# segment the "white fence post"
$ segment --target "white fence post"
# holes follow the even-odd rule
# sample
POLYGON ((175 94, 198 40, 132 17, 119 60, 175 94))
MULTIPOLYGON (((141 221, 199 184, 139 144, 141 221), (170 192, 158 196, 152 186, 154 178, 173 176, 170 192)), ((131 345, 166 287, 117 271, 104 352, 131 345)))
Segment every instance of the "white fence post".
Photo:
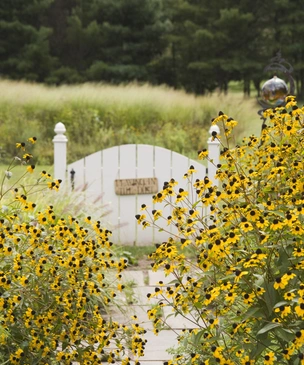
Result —
POLYGON ((212 133, 215 131, 218 136, 220 134, 220 130, 218 126, 216 125, 212 125, 209 130, 210 136, 207 143, 208 143, 208 176, 213 183, 214 185, 218 186, 218 181, 215 177, 217 169, 217 165, 219 164, 220 150, 220 142, 217 138, 213 138, 212 133))
POLYGON ((67 144, 68 138, 63 134, 67 131, 63 123, 59 122, 60 123, 57 123, 54 130, 56 134, 53 140, 54 146, 54 178, 57 179, 61 179, 62 181, 62 186, 64 185, 66 177, 66 170, 67 148, 67 144))

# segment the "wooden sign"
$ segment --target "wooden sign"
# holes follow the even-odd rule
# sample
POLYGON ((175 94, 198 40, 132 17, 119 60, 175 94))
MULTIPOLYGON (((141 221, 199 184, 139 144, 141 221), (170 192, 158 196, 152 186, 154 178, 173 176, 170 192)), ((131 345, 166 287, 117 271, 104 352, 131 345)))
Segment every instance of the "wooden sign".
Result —
POLYGON ((136 179, 116 179, 115 182, 115 193, 118 195, 128 195, 149 194, 153 194, 158 192, 158 179, 156 178, 138 178, 136 179))

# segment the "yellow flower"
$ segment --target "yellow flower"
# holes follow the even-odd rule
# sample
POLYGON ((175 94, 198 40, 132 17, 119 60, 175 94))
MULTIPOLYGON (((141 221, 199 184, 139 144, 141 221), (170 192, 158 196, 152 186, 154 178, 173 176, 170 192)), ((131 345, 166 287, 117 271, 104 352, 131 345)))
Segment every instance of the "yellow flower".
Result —
POLYGON ((245 304, 252 304, 254 302, 255 294, 253 293, 247 294, 249 293, 245 293, 241 294, 243 295, 243 300, 245 304))
POLYGON ((217 324, 218 326, 219 320, 220 319, 216 318, 214 319, 209 319, 209 325, 210 323, 209 328, 211 329, 215 327, 217 324))
POLYGON ((188 191, 183 190, 185 189, 180 188, 179 191, 178 195, 177 193, 175 204, 176 203, 183 201, 185 198, 186 197, 188 196, 188 191))
POLYGON ((150 223, 146 222, 148 221, 143 221, 142 224, 143 229, 145 229, 150 226, 150 223))
POLYGON ((164 191, 160 191, 162 192, 159 192, 155 195, 153 197, 153 203, 162 202, 166 197, 166 193, 164 191))
POLYGON ((284 281, 283 278, 284 277, 277 277, 275 280, 274 287, 276 290, 279 289, 283 289, 287 286, 288 282, 286 278, 285 279, 284 281))
POLYGON ((300 316, 303 320, 304 318, 304 303, 299 304, 301 305, 295 307, 295 311, 299 318, 300 316))
POLYGON ((23 155, 23 159, 26 159, 24 160, 29 161, 33 156, 30 154, 27 153, 23 155))
POLYGON ((36 137, 30 137, 32 138, 28 138, 28 141, 33 144, 36 143, 37 139, 36 137))
POLYGON ((154 222, 155 221, 161 217, 162 217, 162 211, 160 210, 152 210, 153 218, 154 222))
POLYGON ((235 300, 237 297, 237 293, 235 292, 229 291, 225 296, 225 301, 226 301, 231 304, 235 302, 235 300))
POLYGON ((291 313, 291 307, 288 305, 283 305, 279 307, 274 310, 276 313, 280 313, 281 318, 283 318, 287 316, 291 313))
POLYGON ((295 348, 293 345, 291 348, 287 348, 282 351, 283 355, 283 356, 286 360, 290 360, 290 358, 293 354, 295 350, 295 348))
POLYGON ((16 143, 16 148, 21 148, 24 152, 25 148, 25 143, 23 142, 19 142, 21 143, 16 143))
POLYGON ((198 152, 198 159, 203 159, 208 157, 208 150, 206 149, 204 149, 198 152))
POLYGON ((236 271, 235 269, 235 277, 234 281, 236 282, 240 282, 238 281, 244 276, 248 274, 248 271, 243 271, 243 272, 237 269, 236 271))
POLYGON ((47 184, 50 190, 53 190, 58 191, 60 187, 60 185, 62 181, 63 180, 57 179, 59 180, 56 180, 52 182, 48 182, 47 184))
POLYGON ((193 174, 194 173, 198 172, 197 171, 194 167, 195 166, 191 165, 188 170, 187 173, 188 176, 193 174))
POLYGON ((35 165, 31 165, 27 167, 27 171, 30 173, 34 173, 33 172, 35 168, 35 165))
POLYGON ((41 174, 41 176, 45 178, 50 179, 52 178, 50 174, 45 171, 42 171, 41 174))
POLYGON ((146 216, 145 214, 140 215, 138 214, 134 217, 137 219, 137 223, 140 224, 145 220, 146 216))
POLYGON ((271 225, 270 224, 270 229, 275 230, 281 230, 284 226, 285 225, 284 221, 282 222, 281 223, 278 219, 274 219, 271 225))
POLYGON ((241 364, 244 365, 254 365, 255 363, 255 361, 249 358, 248 354, 247 356, 246 356, 241 360, 241 364))
POLYGON ((287 300, 291 300, 295 297, 295 293, 291 292, 288 292, 284 294, 284 299, 287 300))
POLYGON ((142 204, 140 210, 146 210, 147 209, 147 205, 146 204, 142 204))
POLYGON ((267 365, 273 365, 276 359, 276 358, 273 352, 271 351, 267 353, 264 357, 264 364, 267 365))

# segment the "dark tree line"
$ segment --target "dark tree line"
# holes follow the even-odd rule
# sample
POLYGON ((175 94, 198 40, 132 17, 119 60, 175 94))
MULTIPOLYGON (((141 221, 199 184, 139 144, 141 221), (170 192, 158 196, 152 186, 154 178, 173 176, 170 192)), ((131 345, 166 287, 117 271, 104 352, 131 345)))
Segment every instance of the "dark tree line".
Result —
POLYGON ((300 0, 277 0, 271 1, 257 0, 103 0, 0 0, 0 76, 6 78, 30 80, 52 84, 69 83, 78 83, 88 81, 102 81, 114 83, 128 82, 134 80, 159 84, 165 83, 176 88, 184 88, 188 91, 201 94, 218 88, 225 93, 231 80, 243 81, 245 94, 250 94, 250 82, 259 90, 261 81, 269 76, 262 73, 269 60, 280 50, 285 59, 293 65, 298 94, 304 97, 304 2, 300 0))

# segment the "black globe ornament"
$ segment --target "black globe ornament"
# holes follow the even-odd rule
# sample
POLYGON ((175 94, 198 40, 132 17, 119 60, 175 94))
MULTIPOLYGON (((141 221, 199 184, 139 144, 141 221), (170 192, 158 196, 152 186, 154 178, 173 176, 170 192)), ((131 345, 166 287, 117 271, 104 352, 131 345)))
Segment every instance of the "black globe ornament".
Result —
POLYGON ((282 105, 285 103, 285 99, 288 94, 288 89, 287 85, 284 80, 281 79, 276 76, 274 76, 274 77, 264 83, 261 90, 261 96, 263 101, 270 107, 277 107, 282 105))

